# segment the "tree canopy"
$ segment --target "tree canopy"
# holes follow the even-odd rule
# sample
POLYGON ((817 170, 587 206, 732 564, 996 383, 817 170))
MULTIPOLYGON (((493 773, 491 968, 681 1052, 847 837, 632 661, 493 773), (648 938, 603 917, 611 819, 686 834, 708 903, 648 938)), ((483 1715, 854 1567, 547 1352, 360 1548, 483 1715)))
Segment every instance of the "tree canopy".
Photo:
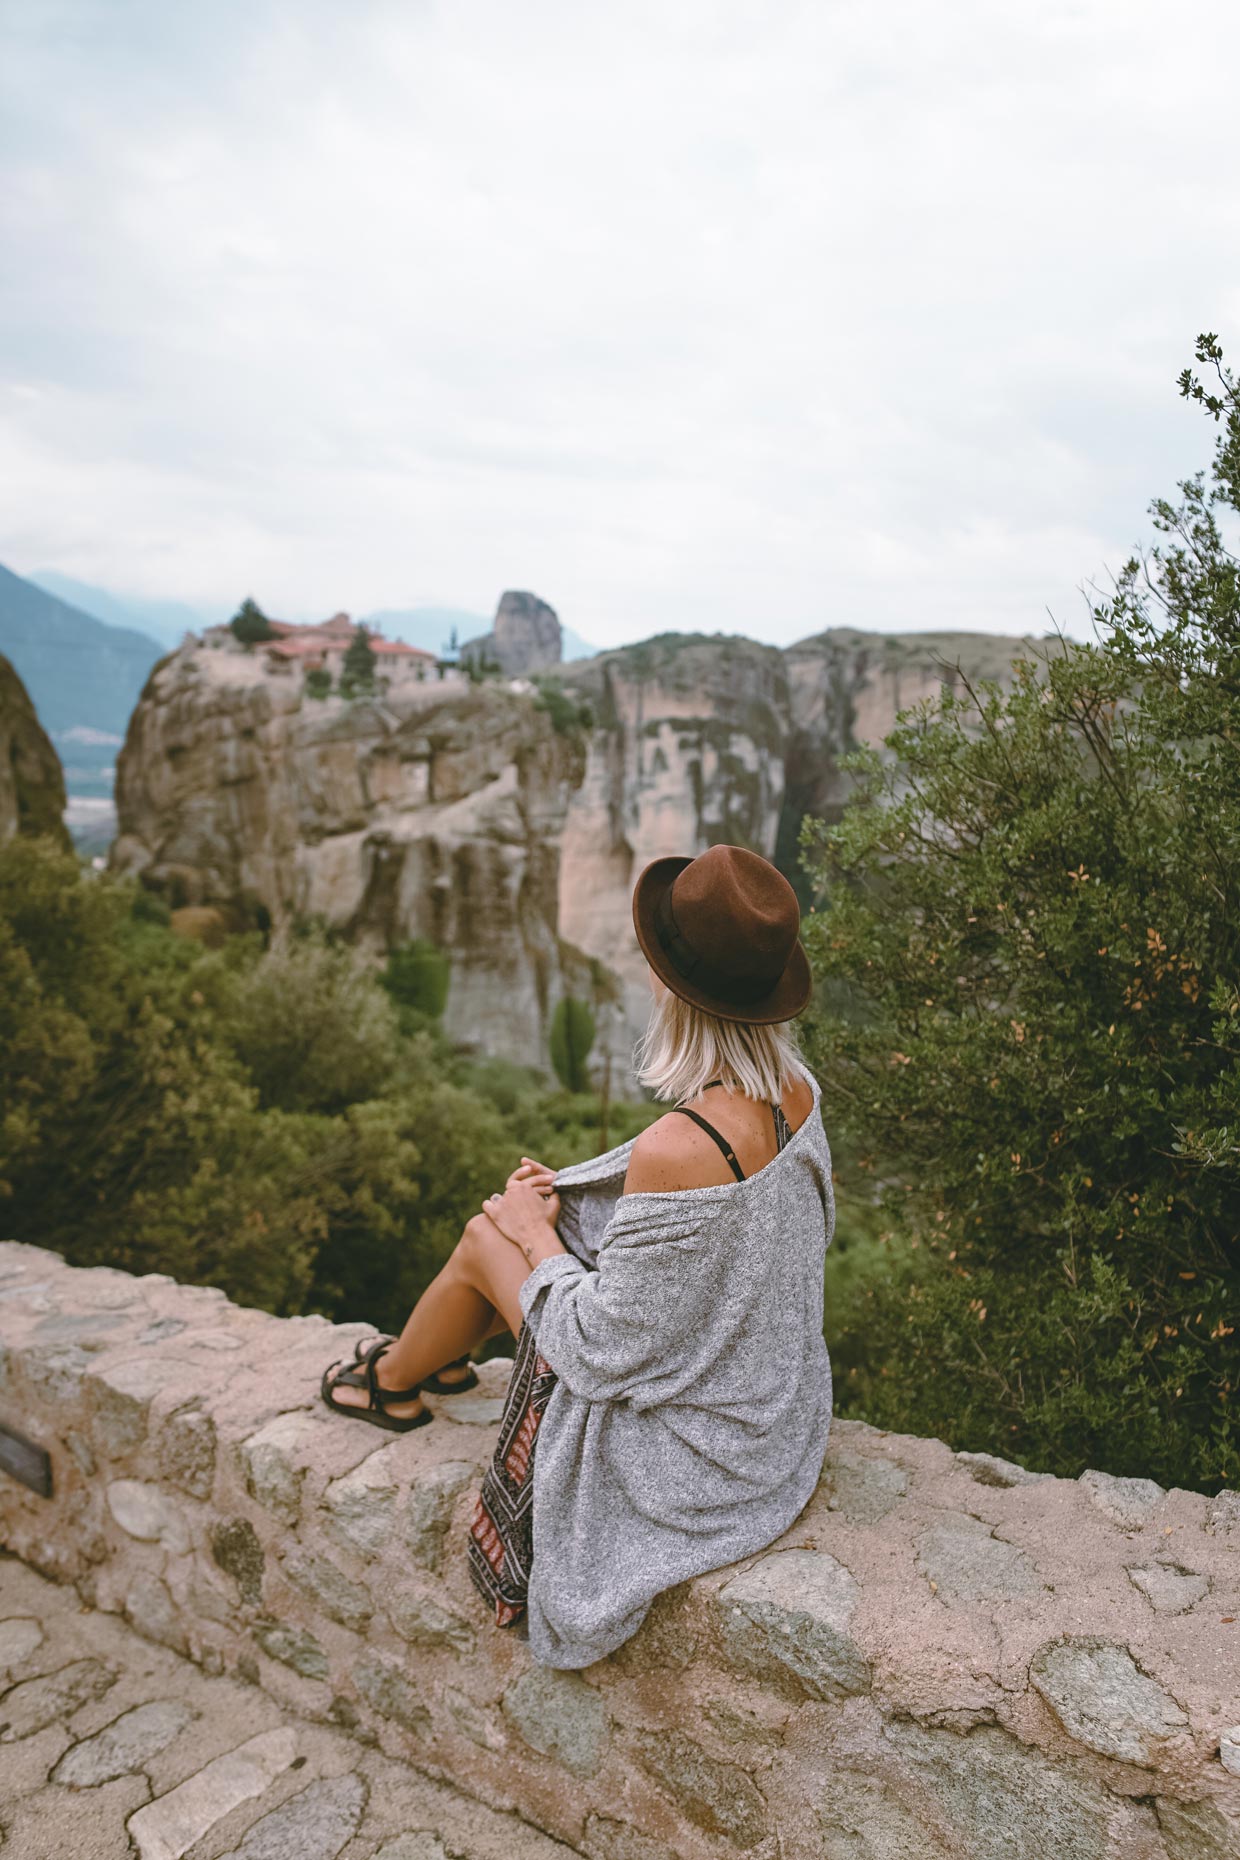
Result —
POLYGON ((1240 1260, 1240 619, 1236 560, 1224 535, 1240 509, 1240 398, 1211 337, 1200 338, 1197 357, 1218 370, 1219 391, 1205 404, 1221 426, 1209 483, 1201 473, 1151 510, 1167 542, 1131 559, 1095 612, 1097 642, 1057 641, 1018 665, 1011 688, 957 674, 936 699, 905 710, 883 745, 845 758, 859 784, 838 825, 805 822, 802 847, 816 895, 805 933, 818 984, 806 1031, 833 1125, 857 1159, 850 1192, 875 1194, 888 1270, 852 1278, 838 1323, 844 1399, 872 1419, 1073 1474, 1089 1465, 1213 1488, 1240 1472, 1232 1408, 1240 1260))

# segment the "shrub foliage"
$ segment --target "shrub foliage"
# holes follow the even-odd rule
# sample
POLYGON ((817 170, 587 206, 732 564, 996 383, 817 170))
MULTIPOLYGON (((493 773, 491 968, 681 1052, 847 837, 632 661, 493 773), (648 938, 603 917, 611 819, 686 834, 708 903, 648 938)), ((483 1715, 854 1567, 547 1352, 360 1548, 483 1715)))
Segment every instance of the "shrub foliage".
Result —
POLYGON ((1208 409, 1223 423, 1209 486, 1202 474, 1151 508, 1166 542, 1130 562, 1096 613, 1098 644, 1059 642, 1018 665, 1012 687, 964 678, 902 714, 885 744, 847 757, 859 785, 838 826, 807 821, 801 837, 817 900, 805 930, 819 985, 806 1032, 836 1131, 856 1160, 852 1192, 868 1179, 882 1217, 888 1271, 850 1278, 838 1325, 842 1402, 873 1419, 1073 1475, 1089 1465, 1212 1489, 1240 1473, 1234 1418, 1240 1215, 1240 651, 1237 564, 1224 535, 1240 506, 1240 398, 1210 336, 1197 355, 1217 367, 1220 391, 1208 409))

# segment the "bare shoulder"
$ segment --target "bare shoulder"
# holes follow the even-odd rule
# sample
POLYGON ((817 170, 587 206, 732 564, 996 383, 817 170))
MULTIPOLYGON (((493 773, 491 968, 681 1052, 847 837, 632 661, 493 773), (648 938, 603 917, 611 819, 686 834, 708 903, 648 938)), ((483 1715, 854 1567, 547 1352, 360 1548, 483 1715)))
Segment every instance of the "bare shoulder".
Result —
POLYGON ((692 1119, 670 1111, 649 1126, 635 1139, 626 1172, 623 1194, 673 1192, 689 1188, 713 1185, 732 1178, 731 1172, 715 1144, 692 1119))
POLYGON ((798 1129, 812 1110, 814 1105, 814 1093, 812 1085, 807 1078, 801 1077, 797 1081, 790 1095, 790 1104, 792 1113, 790 1121, 794 1129, 798 1129))

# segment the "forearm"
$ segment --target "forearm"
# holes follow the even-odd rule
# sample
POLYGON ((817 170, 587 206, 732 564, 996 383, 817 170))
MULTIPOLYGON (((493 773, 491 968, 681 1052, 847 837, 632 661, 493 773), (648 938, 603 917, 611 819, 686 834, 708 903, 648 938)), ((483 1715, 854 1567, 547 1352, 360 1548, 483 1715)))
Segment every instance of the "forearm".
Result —
POLYGON ((523 1236, 510 1242, 518 1249, 531 1269, 547 1258, 566 1254, 568 1250, 561 1241, 557 1231, 550 1223, 545 1223, 545 1231, 523 1236))

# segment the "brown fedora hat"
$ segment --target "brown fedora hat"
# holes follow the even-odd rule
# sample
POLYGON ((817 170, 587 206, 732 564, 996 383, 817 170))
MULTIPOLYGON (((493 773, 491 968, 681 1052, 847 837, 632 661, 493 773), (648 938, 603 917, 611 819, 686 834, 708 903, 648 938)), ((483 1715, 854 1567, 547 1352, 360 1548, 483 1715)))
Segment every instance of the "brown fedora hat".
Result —
POLYGON ((636 938, 651 968, 675 995, 725 1020, 764 1024, 792 1019, 807 1005, 812 985, 810 967, 799 937, 800 908, 792 886, 773 864, 751 850, 728 844, 715 844, 696 857, 670 856, 654 860, 641 871, 633 891, 632 910, 636 938))

